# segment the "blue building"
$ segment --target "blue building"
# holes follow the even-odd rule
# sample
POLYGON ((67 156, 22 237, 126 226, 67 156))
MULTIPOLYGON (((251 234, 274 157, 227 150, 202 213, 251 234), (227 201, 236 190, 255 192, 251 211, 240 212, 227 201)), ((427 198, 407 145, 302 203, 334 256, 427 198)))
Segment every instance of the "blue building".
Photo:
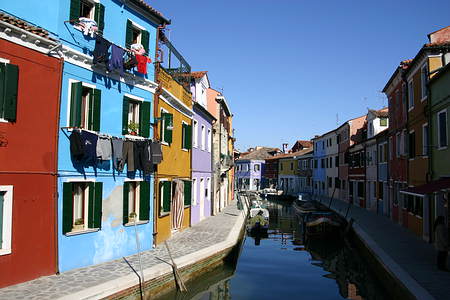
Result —
POLYGON ((314 148, 313 157, 313 194, 318 195, 327 195, 326 169, 327 160, 326 153, 326 149, 325 147, 326 139, 325 135, 321 135, 323 136, 312 138, 314 148))
POLYGON ((153 173, 149 172, 144 177, 141 171, 134 171, 128 166, 120 173, 114 170, 110 160, 106 159, 99 162, 78 164, 71 153, 70 134, 81 129, 81 135, 112 141, 116 138, 132 141, 147 141, 152 138, 153 101, 157 86, 153 64, 138 59, 139 65, 127 70, 120 69, 119 57, 134 57, 129 50, 132 44, 146 58, 155 60, 158 26, 169 24, 168 20, 142 0, 117 1, 113 0, 52 0, 26 1, 22 0, 4 3, 2 9, 39 26, 45 27, 59 39, 61 45, 48 50, 53 54, 62 56, 65 61, 61 78, 61 88, 58 151, 58 203, 57 208, 58 240, 58 267, 60 272, 100 263, 136 253, 136 239, 139 238, 141 250, 150 250, 153 243, 153 173), (94 64, 93 57, 97 36, 103 37, 96 42, 110 47, 110 61, 115 62, 109 69, 102 59, 103 50, 96 57, 98 62, 94 64), (137 235, 135 231, 133 224, 137 224, 137 235))
POLYGON ((277 153, 279 152, 279 149, 275 148, 262 147, 258 146, 258 147, 249 149, 249 152, 246 154, 241 156, 235 163, 235 174, 237 189, 242 190, 259 190, 267 186, 267 183, 263 176, 265 173, 265 159, 273 157, 277 153), (264 182, 262 181, 264 178, 264 182))

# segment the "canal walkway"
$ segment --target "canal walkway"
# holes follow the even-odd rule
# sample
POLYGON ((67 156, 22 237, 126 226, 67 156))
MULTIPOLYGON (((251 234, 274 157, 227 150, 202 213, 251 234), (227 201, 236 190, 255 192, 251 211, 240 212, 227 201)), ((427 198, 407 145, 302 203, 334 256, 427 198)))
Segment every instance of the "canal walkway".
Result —
MULTIPOLYGON (((138 255, 134 255, 125 258, 97 265, 65 272, 58 275, 43 277, 24 283, 0 289, 0 299, 10 300, 15 299, 97 299, 109 296, 139 284, 138 274, 140 269, 138 255)), ((237 202, 234 201, 216 216, 209 217, 197 224, 181 232, 175 234, 168 241, 170 251, 179 269, 207 258, 232 247, 237 243, 246 217, 245 211, 237 209, 237 202)), ((141 253, 145 281, 172 273, 172 268, 167 262, 171 260, 163 243, 152 250, 146 251, 141 253)))
MULTIPOLYGON (((432 244, 427 243, 405 228, 393 222, 385 216, 379 215, 362 208, 352 205, 348 214, 347 219, 353 218, 355 231, 372 251, 380 262, 418 299, 423 300, 429 299, 446 300, 450 299, 450 272, 443 272, 438 270, 436 264, 436 251, 432 244)), ((331 208, 344 216, 347 213, 348 203, 342 201, 334 198, 331 203, 331 208)), ((330 202, 329 198, 324 198, 320 201, 328 206, 330 202)))

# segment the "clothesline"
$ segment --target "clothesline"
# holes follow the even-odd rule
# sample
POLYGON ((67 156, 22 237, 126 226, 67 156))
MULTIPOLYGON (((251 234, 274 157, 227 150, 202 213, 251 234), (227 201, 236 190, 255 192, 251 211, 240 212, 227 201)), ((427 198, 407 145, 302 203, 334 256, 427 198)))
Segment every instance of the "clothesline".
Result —
MULTIPOLYGON (((112 42, 104 37, 103 35, 96 32, 94 33, 96 37, 99 36, 100 36, 107 41, 112 45, 114 45, 118 47, 129 53, 133 53, 133 51, 131 49, 125 48, 113 42, 112 42)), ((81 24, 78 19, 76 20, 67 20, 63 22, 65 23, 77 23, 81 24)), ((142 55, 148 56, 148 53, 146 52, 142 55)))
POLYGON ((119 137, 103 133, 100 133, 93 131, 77 127, 72 127, 68 126, 66 127, 62 127, 60 128, 67 138, 69 138, 69 137, 65 131, 65 130, 69 131, 69 129, 89 132, 103 138, 112 139, 119 139, 126 140, 141 141, 146 140, 153 141, 157 141, 151 138, 147 138, 139 136, 131 136, 119 137))

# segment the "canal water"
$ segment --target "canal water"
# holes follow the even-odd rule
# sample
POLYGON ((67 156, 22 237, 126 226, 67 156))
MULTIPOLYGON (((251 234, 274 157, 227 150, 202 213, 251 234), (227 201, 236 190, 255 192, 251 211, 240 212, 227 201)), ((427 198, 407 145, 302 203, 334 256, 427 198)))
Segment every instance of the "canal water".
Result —
POLYGON ((158 299, 255 299, 304 299, 308 300, 347 299, 392 299, 378 281, 351 242, 340 238, 329 238, 325 240, 305 240, 302 230, 300 219, 290 203, 270 201, 266 204, 270 214, 270 225, 267 238, 257 239, 246 235, 234 257, 226 264, 187 283, 188 293, 173 291, 163 296, 158 299))

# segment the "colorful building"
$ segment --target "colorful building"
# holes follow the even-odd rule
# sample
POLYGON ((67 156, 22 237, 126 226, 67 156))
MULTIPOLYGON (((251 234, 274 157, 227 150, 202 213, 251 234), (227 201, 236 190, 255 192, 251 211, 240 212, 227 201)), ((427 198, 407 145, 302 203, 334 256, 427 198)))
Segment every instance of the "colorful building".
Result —
POLYGON ((283 195, 296 196, 298 193, 299 188, 298 185, 298 178, 297 173, 298 163, 294 156, 299 152, 291 153, 282 155, 279 159, 278 182, 279 189, 283 191, 283 195))
POLYGON ((237 182, 237 190, 259 190, 263 188, 262 184, 263 174, 265 174, 266 163, 266 159, 270 159, 277 150, 274 148, 262 147, 258 146, 257 148, 251 149, 245 154, 241 155, 240 158, 235 161, 235 174, 237 182))
POLYGON ((384 88, 383 91, 388 99, 389 123, 389 150, 392 154, 388 160, 389 180, 389 196, 392 208, 392 219, 407 227, 407 212, 404 205, 404 196, 399 192, 407 187, 407 161, 406 152, 407 122, 406 93, 406 85, 403 80, 404 73, 408 67, 410 61, 402 61, 396 69, 384 88))
POLYGON ((355 143, 348 148, 347 152, 349 165, 348 174, 348 192, 349 202, 357 206, 362 207, 366 207, 365 183, 366 179, 366 160, 365 156, 366 152, 366 145, 365 141, 367 137, 367 124, 364 125, 353 137, 355 143))
POLYGON ((191 225, 195 224, 207 217, 211 215, 211 192, 213 175, 212 166, 212 123, 216 120, 207 109, 207 102, 206 91, 209 86, 209 81, 206 72, 192 72, 191 90, 193 95, 194 104, 193 107, 192 136, 192 192, 191 215, 191 225))
MULTIPOLYGON (((47 30, 32 25, 25 21, 4 13, 0 12, 0 95, 0 159, 1 163, 0 186, 0 288, 26 281, 42 276, 54 274, 58 271, 57 262, 56 220, 57 170, 57 147, 59 100, 63 59, 48 54, 49 49, 59 44, 47 30)), ((6 9, 18 3, 5 3, 1 9, 6 9)))
POLYGON ((312 139, 314 147, 314 157, 313 180, 313 194, 318 195, 327 196, 328 192, 326 178, 326 158, 327 160, 325 146, 327 142, 325 136, 317 136, 313 139, 312 139))
POLYGON ((311 148, 307 148, 300 151, 298 153, 295 157, 297 169, 296 171, 298 182, 298 194, 312 194, 312 178, 313 156, 313 150, 311 146, 311 148))
POLYGON ((192 172, 192 162, 191 158, 192 146, 192 119, 194 114, 192 96, 190 88, 191 80, 190 76, 191 68, 187 62, 165 36, 163 30, 159 30, 159 50, 166 55, 165 60, 157 65, 157 81, 162 87, 155 97, 155 107, 156 123, 155 134, 162 145, 163 161, 158 166, 155 184, 156 201, 155 206, 155 231, 156 245, 171 237, 172 233, 189 227, 191 222, 192 172), (174 60, 177 64, 173 65, 174 60))

